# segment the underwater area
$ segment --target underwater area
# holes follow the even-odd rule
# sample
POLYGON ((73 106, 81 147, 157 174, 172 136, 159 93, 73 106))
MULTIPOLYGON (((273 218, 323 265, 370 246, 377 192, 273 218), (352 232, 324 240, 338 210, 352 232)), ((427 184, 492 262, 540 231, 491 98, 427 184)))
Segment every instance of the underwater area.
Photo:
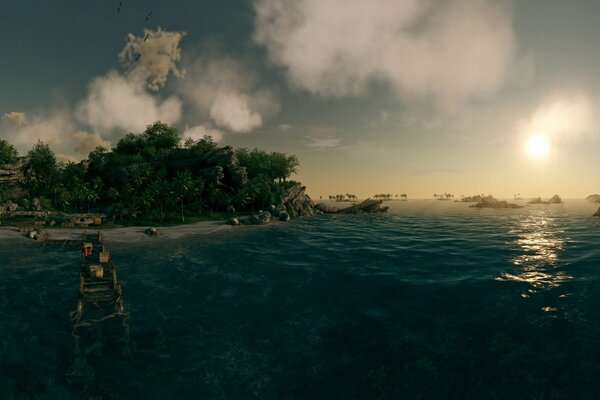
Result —
POLYGON ((466 204, 431 200, 392 201, 387 215, 324 215, 264 226, 236 226, 206 234, 187 233, 176 237, 146 237, 140 234, 127 241, 104 233, 124 289, 125 304, 131 314, 129 341, 123 340, 118 329, 90 330, 88 345, 76 349, 68 315, 77 305, 80 248, 45 247, 15 234, 0 237, 0 399, 81 399, 172 398, 187 399, 596 399, 600 396, 600 219, 591 217, 596 207, 586 202, 566 199, 565 204, 528 206, 520 209, 471 209, 466 204))

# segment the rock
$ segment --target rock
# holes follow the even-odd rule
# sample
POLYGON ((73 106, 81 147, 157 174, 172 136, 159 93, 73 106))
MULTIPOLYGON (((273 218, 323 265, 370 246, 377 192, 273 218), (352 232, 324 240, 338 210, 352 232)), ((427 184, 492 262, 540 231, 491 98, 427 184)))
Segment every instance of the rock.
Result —
POLYGON ((366 199, 362 202, 343 209, 338 210, 336 213, 341 214, 348 214, 371 213, 375 213, 386 212, 390 207, 381 207, 383 200, 366 199))
POLYGON ((600 195, 598 194, 594 194, 587 196, 585 200, 589 201, 593 203, 600 203, 600 195))
POLYGON ((39 198, 37 198, 37 197, 33 199, 32 204, 31 206, 33 211, 41 211, 41 204, 39 198))
POLYGON ((556 193, 553 197, 546 201, 543 200, 539 197, 533 199, 528 202, 528 204, 559 204, 563 203, 561 199, 556 193))
POLYGON ((315 210, 315 215, 323 215, 324 213, 320 210, 315 210))
POLYGON ((563 203, 562 199, 556 194, 548 201, 548 204, 559 204, 563 203))
POLYGON ((335 207, 328 205, 324 203, 319 203, 315 205, 315 209, 321 212, 322 213, 329 214, 338 212, 337 211, 337 209, 335 207))
POLYGON ((311 198, 305 193, 306 187, 301 185, 300 183, 294 183, 289 187, 281 198, 281 204, 285 205, 287 211, 291 218, 295 218, 297 216, 307 216, 314 215, 314 204, 311 198))
POLYGON ((464 202, 476 202, 474 203, 481 201, 482 197, 481 195, 475 195, 471 196, 464 197, 459 201, 464 202))
POLYGON ((277 215, 277 211, 278 211, 277 207, 275 205, 271 204, 268 209, 269 212, 273 215, 277 215))
POLYGON ((31 230, 27 233, 27 237, 30 239, 34 239, 34 241, 37 237, 37 231, 35 230, 31 230))
POLYGON ((263 211, 258 214, 259 224, 268 224, 270 221, 272 217, 271 213, 268 211, 263 211))
POLYGON ((597 216, 600 217, 600 208, 595 212, 597 213, 593 214, 593 216, 597 216))
POLYGON ((151 236, 156 236, 158 235, 158 231, 157 229, 153 227, 148 227, 144 232, 146 235, 151 236))
POLYGON ((474 208, 522 208, 522 206, 504 201, 498 200, 494 198, 490 195, 483 197, 474 205, 468 206, 474 208))
POLYGON ((281 211, 278 217, 280 221, 289 221, 291 218, 289 214, 285 211, 281 211))
POLYGON ((240 222, 238 218, 232 217, 234 218, 229 218, 226 222, 227 224, 232 225, 240 225, 240 222))

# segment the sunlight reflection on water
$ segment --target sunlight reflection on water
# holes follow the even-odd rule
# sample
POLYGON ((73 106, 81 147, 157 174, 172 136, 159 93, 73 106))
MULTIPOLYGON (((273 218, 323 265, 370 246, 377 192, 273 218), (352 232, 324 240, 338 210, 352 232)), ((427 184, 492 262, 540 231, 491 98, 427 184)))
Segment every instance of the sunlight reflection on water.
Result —
MULTIPOLYGON (((532 287, 526 292, 531 293, 560 286, 564 282, 574 278, 560 269, 560 254, 564 249, 567 239, 559 223, 555 218, 540 210, 540 212, 531 214, 519 220, 518 224, 508 233, 517 237, 513 242, 518 253, 509 260, 516 268, 512 273, 505 271, 496 280, 503 281, 527 282, 532 287)), ((522 297, 528 297, 528 293, 523 293, 522 297)))

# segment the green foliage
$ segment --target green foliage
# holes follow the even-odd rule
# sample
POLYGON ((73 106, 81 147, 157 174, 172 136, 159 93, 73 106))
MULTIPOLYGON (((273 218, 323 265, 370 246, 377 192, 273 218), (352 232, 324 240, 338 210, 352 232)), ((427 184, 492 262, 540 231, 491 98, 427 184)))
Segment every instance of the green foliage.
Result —
MULTIPOLYGON (((177 219, 183 221, 193 221, 220 214, 233 204, 240 211, 267 207, 271 204, 278 204, 289 183, 285 181, 296 171, 299 162, 295 156, 276 152, 269 153, 259 150, 238 149, 238 163, 230 148, 219 148, 210 135, 198 140, 189 139, 182 143, 177 130, 157 121, 140 134, 131 133, 122 138, 112 150, 99 147, 89 153, 88 160, 77 163, 57 163, 55 156, 48 145, 38 142, 29 153, 30 160, 25 189, 29 189, 30 197, 20 199, 23 206, 28 207, 34 197, 39 197, 43 208, 72 212, 102 211, 110 213, 116 220, 129 222, 152 221, 163 223, 177 219)), ((0 201, 4 194, 0 189, 0 201)))
POLYGON ((299 161, 295 155, 287 155, 284 153, 276 152, 268 153, 262 150, 254 149, 250 151, 245 148, 238 148, 236 152, 240 165, 246 168, 249 180, 261 176, 267 177, 269 180, 283 182, 293 174, 297 172, 296 169, 299 165, 299 161))
POLYGON ((36 196, 43 195, 50 192, 58 171, 58 165, 54 154, 48 145, 40 141, 38 141, 29 152, 28 155, 30 159, 29 166, 30 170, 27 176, 27 184, 29 187, 31 193, 36 196))
POLYGON ((19 155, 15 147, 10 144, 6 141, 0 138, 0 166, 13 163, 18 159, 19 155))

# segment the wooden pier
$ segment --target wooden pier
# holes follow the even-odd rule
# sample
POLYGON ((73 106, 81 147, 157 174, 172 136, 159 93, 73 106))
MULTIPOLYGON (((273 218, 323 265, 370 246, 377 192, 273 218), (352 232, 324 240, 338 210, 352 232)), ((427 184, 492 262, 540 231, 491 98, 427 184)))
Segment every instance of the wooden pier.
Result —
MULTIPOLYGON (((130 315, 124 306, 122 287, 117 278, 117 270, 110 257, 109 251, 103 240, 101 232, 94 234, 83 234, 83 240, 76 241, 82 246, 79 279, 79 286, 77 308, 70 313, 70 318, 73 323, 72 335, 77 336, 78 329, 86 327, 93 327, 104 321, 111 320, 120 320, 128 338, 129 332, 129 327, 128 323, 130 315)), ((73 243, 69 240, 63 241, 52 241, 51 244, 67 246, 73 243)))

